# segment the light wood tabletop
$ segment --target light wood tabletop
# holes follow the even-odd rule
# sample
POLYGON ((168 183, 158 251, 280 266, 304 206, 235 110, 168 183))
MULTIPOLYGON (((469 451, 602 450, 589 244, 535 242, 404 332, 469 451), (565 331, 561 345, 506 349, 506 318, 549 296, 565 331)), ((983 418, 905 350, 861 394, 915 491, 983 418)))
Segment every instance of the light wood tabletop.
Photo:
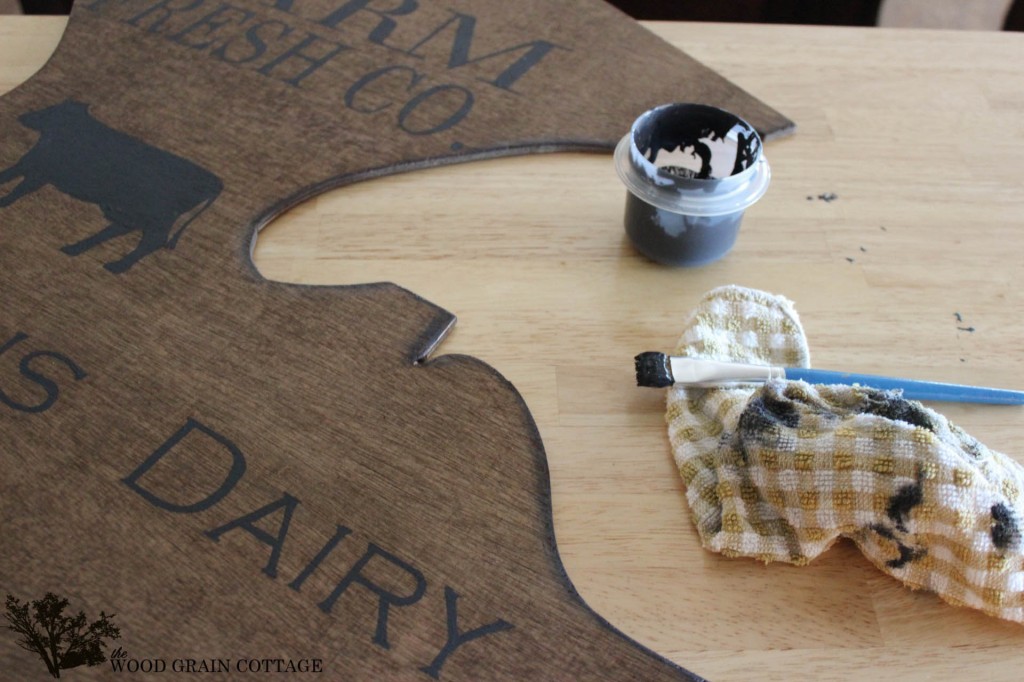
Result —
MULTIPOLYGON (((911 590, 875 569, 850 542, 842 542, 805 568, 722 557, 701 549, 666 437, 663 392, 634 386, 632 358, 639 351, 672 349, 688 312, 706 290, 733 283, 784 295, 794 302, 807 331, 815 367, 1023 389, 1024 378, 1024 34, 743 25, 649 24, 651 29, 796 121, 797 133, 765 144, 774 179, 765 197, 748 211, 735 249, 717 264, 677 270, 655 265, 633 251, 621 227, 625 193, 608 155, 563 154, 501 159, 382 178, 324 194, 280 216, 259 235, 253 259, 269 279, 309 284, 393 281, 454 313, 460 321, 436 353, 469 353, 491 364, 521 391, 543 436, 551 472, 556 537, 568 574, 585 600, 611 623, 640 642, 710 680, 1019 680, 1024 674, 1024 628, 911 590)), ((65 23, 62 18, 0 17, 0 93, 29 78, 54 50, 65 23)), ((1024 464, 1024 407, 932 405, 985 444, 1024 464)))

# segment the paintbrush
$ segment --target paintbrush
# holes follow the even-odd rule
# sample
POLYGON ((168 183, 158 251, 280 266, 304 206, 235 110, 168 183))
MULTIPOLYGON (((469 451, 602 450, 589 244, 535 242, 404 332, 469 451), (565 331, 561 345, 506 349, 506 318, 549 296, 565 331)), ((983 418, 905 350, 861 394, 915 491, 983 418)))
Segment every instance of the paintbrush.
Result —
POLYGON ((735 363, 671 356, 658 352, 644 352, 635 357, 637 386, 661 388, 677 384, 692 386, 718 386, 731 383, 761 383, 772 379, 801 380, 810 383, 856 385, 878 389, 901 389, 905 398, 919 400, 998 404, 1024 404, 1024 391, 1018 391, 953 384, 807 368, 787 368, 762 365, 735 363))

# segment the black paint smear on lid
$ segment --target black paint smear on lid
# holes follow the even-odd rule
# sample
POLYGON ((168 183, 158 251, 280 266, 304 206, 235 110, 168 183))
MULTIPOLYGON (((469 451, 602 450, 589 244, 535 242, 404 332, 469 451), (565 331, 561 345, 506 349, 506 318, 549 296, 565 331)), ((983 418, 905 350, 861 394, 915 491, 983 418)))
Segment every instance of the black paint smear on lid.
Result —
POLYGON ((735 158, 731 175, 736 175, 751 166, 760 154, 760 140, 749 124, 733 114, 710 106, 694 104, 675 104, 655 109, 638 121, 633 133, 635 146, 651 163, 655 163, 660 152, 691 148, 702 160, 702 167, 695 177, 699 179, 711 179, 711 150, 702 140, 724 140, 735 127, 750 134, 737 133, 735 158))

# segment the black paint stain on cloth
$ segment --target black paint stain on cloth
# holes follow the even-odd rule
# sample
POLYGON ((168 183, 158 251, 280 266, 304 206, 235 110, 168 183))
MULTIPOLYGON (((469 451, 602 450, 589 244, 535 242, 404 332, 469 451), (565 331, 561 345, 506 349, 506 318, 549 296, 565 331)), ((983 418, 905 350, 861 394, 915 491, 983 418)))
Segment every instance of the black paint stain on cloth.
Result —
POLYGON ((979 442, 972 438, 968 437, 961 442, 963 450, 974 459, 977 460, 987 456, 987 454, 979 442))
POLYGON ((903 540, 913 540, 914 536, 910 532, 907 525, 913 510, 924 501, 923 470, 919 469, 914 483, 902 485, 890 499, 885 512, 893 527, 880 523, 872 524, 869 528, 883 538, 895 543, 900 556, 885 563, 889 568, 898 569, 925 556, 928 551, 922 547, 914 547, 903 540))
POLYGON ((886 562, 887 566, 894 569, 903 568, 906 564, 919 559, 925 556, 928 552, 923 548, 917 548, 911 547, 905 544, 898 539, 893 531, 881 524, 872 524, 870 529, 882 537, 895 543, 900 556, 886 562))
POLYGON ((796 409, 793 402, 780 399, 771 393, 763 393, 749 401, 739 420, 739 429, 745 436, 752 436, 775 435, 779 426, 784 426, 790 428, 796 428, 799 422, 799 414, 796 409))
POLYGON ((926 555, 926 551, 921 548, 916 548, 910 547, 898 542, 898 549, 901 555, 897 558, 887 562, 887 566, 894 568, 902 568, 908 563, 918 560, 926 555))
POLYGON ((912 402, 888 392, 878 391, 868 403, 863 411, 867 414, 872 414, 893 420, 900 421, 935 432, 936 427, 922 406, 917 403, 912 402))
POLYGON ((997 503, 990 508, 993 524, 991 530, 991 537, 996 548, 1003 550, 1016 548, 1020 544, 1021 534, 1017 520, 1012 510, 1002 503, 997 503))
POLYGON ((904 485, 890 498, 887 508, 887 515, 898 530, 905 533, 909 532, 906 523, 909 519, 912 510, 923 502, 923 477, 920 473, 915 483, 904 485))

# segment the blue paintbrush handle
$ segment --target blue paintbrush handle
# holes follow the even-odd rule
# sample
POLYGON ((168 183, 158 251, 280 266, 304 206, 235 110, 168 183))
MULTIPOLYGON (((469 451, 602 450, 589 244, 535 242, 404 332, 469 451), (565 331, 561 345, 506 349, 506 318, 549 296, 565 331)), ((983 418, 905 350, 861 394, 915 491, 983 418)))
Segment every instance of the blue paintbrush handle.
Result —
POLYGON ((1018 391, 915 380, 816 369, 794 368, 784 368, 786 379, 797 380, 820 384, 855 384, 878 389, 903 389, 905 399, 983 403, 994 404, 1024 404, 1024 392, 1018 391))

